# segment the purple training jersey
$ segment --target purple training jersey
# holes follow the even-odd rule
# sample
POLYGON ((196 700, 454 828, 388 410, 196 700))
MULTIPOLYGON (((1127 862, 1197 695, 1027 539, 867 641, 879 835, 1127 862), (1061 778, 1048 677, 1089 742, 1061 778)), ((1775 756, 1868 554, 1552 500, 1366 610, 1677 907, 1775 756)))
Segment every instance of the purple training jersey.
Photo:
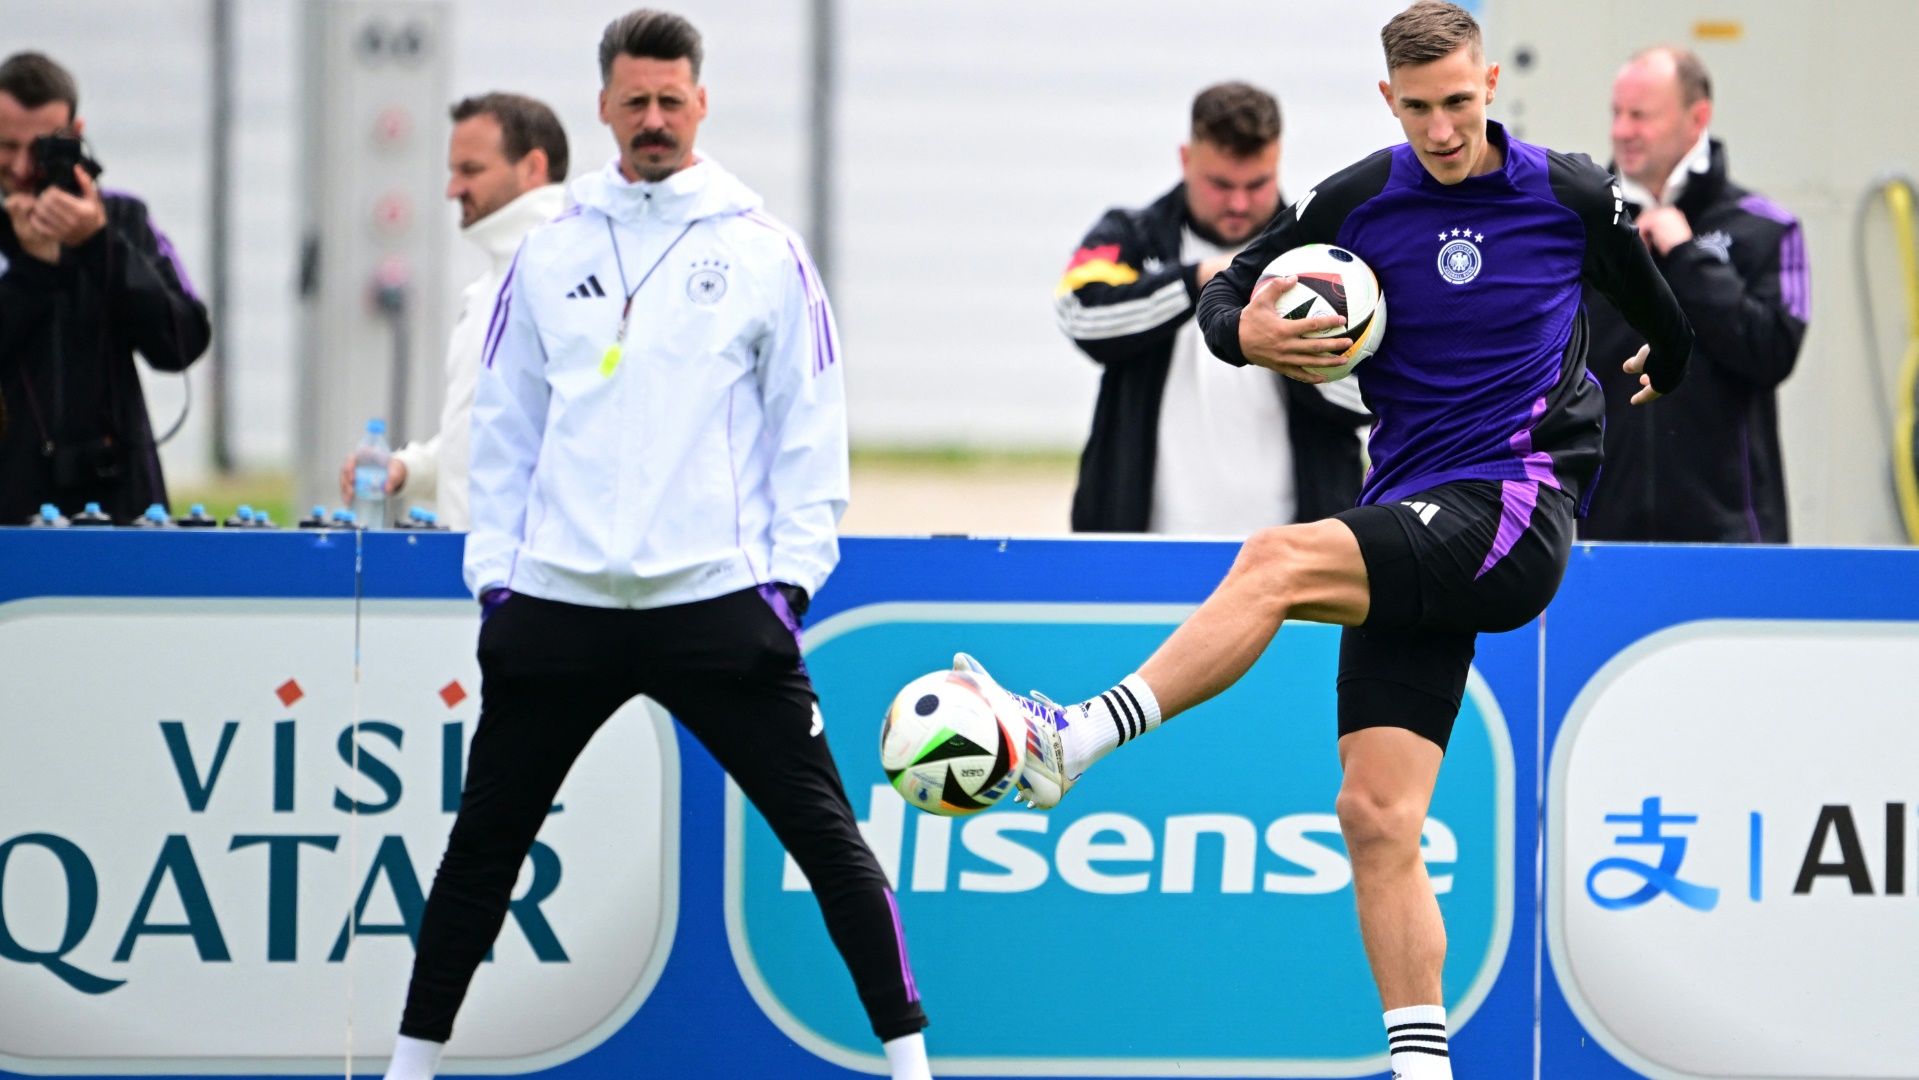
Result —
POLYGON ((1678 385, 1691 349, 1691 329, 1634 228, 1611 176, 1583 156, 1561 154, 1511 138, 1497 123, 1488 123, 1489 139, 1504 152, 1501 168, 1448 186, 1432 178, 1406 143, 1378 153, 1331 177, 1286 211, 1202 292, 1197 317, 1216 356, 1244 365, 1238 337, 1240 315, 1265 267, 1281 253, 1311 242, 1335 244, 1359 255, 1377 274, 1389 311, 1384 341, 1355 377, 1377 423, 1368 446, 1372 463, 1359 503, 1392 502, 1454 480, 1487 480, 1559 488, 1583 505, 1600 466, 1605 397, 1586 367, 1582 279, 1604 293, 1652 345, 1647 371, 1662 394, 1678 385))

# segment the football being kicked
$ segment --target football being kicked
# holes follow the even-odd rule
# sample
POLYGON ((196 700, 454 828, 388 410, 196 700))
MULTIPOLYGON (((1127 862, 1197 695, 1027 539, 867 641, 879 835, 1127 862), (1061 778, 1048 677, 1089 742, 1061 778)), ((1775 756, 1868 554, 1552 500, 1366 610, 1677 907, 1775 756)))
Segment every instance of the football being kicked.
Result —
POLYGON ((1290 249, 1269 263, 1258 281, 1289 276, 1297 278, 1296 284, 1279 294, 1275 308, 1284 319, 1295 320, 1321 316, 1336 316, 1346 320, 1346 325, 1303 335, 1310 338, 1351 338, 1352 344, 1341 354, 1341 364, 1307 368, 1331 381, 1345 378, 1358 363, 1375 353, 1384 336, 1386 318, 1386 304, 1374 273, 1356 254, 1332 244, 1313 243, 1290 249))

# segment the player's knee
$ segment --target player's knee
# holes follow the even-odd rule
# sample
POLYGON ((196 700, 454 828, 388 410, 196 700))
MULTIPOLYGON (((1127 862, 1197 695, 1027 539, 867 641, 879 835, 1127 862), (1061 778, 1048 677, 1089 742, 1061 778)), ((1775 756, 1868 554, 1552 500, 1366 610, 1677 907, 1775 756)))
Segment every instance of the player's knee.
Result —
POLYGON ((1387 860, 1418 852, 1425 811, 1417 799, 1372 790, 1364 785, 1346 784, 1337 796, 1335 809, 1348 850, 1355 862, 1387 860))
POLYGON ((1233 574, 1254 587, 1262 595, 1283 603, 1289 599, 1304 563, 1305 550, 1299 529, 1289 526, 1263 528, 1254 533, 1243 543, 1233 568, 1233 574))

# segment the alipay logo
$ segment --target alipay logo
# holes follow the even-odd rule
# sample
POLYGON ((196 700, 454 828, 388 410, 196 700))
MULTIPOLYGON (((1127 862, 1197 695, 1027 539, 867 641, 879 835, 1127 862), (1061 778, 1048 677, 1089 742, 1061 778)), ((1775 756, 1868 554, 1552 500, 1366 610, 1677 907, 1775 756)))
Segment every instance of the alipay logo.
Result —
MULTIPOLYGON (((1087 1071, 1172 1069, 1187 1075, 1245 1074, 1248 1068, 1354 1076, 1384 1071, 1375 994, 1357 933, 1349 863, 1332 809, 1338 786, 1334 683, 1338 628, 1291 624, 1240 685, 1106 758, 1049 814, 1006 805, 964 820, 910 810, 880 777, 875 753, 879 719, 898 686, 970 650, 1010 687, 1036 686, 1066 701, 1094 694, 1140 662, 1168 635, 1187 609, 1075 605, 877 605, 844 613, 808 631, 808 664, 827 709, 827 732, 869 843, 895 884, 918 987, 936 1024, 927 1034, 937 1066, 956 1073, 1057 1074, 1083 1061, 1087 1071), (1047 969, 1047 1025, 1031 1025, 1020 994, 980 993, 981 982, 1036 965, 1047 969), (1154 1009, 1113 1008, 1115 988, 1137 987, 1150 979, 1154 1009)), ((1446 1002, 1465 1023, 1503 957, 1511 924, 1511 752, 1497 706, 1478 681, 1466 701, 1424 833, 1422 851, 1449 925, 1446 1002)), ((819 972, 840 966, 806 882, 760 817, 734 794, 727 906, 736 959, 762 1007, 795 1039, 828 1059, 872 1067, 854 1048, 870 1045, 870 1029, 853 993, 820 993, 819 972)))
POLYGON ((1908 625, 1783 622, 1694 622, 1653 635, 1619 654, 1594 677, 1573 706, 1554 746, 1549 805, 1548 937, 1558 981, 1576 1015, 1612 1054, 1648 1076, 1901 1076, 1919 1052, 1919 1028, 1905 1021, 1919 1008, 1910 962, 1919 952, 1919 896, 1914 896, 1914 761, 1919 760, 1919 731, 1911 722, 1909 673, 1919 666, 1919 629, 1908 625))

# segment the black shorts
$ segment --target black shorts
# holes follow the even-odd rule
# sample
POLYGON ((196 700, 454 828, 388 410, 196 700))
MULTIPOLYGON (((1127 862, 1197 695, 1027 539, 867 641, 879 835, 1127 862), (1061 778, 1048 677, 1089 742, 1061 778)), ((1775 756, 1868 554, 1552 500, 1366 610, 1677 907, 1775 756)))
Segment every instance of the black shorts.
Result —
POLYGON ((1370 727, 1401 726, 1446 747, 1462 699, 1478 633, 1512 631, 1537 617, 1554 597, 1566 568, 1575 531, 1574 499, 1559 490, 1533 481, 1461 481, 1442 485, 1396 502, 1355 507, 1337 515, 1356 535, 1369 576, 1370 610, 1366 623, 1343 632, 1338 675, 1339 735, 1370 727))

